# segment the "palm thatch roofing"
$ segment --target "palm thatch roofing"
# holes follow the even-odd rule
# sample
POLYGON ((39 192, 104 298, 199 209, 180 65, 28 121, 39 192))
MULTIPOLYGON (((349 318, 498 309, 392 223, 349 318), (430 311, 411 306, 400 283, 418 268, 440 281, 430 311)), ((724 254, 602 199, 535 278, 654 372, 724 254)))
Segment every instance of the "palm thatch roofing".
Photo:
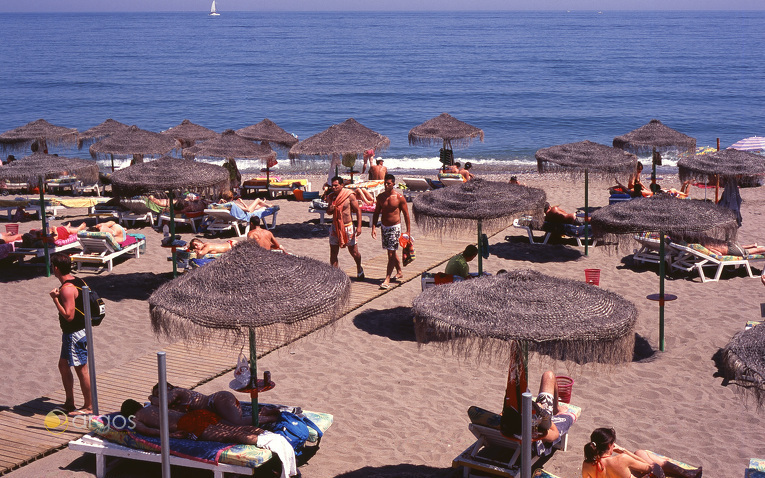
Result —
POLYGON ((216 195, 229 189, 229 174, 228 170, 220 166, 185 159, 170 157, 164 157, 145 163, 138 163, 114 172, 111 177, 112 185, 115 195, 125 197, 148 193, 162 193, 166 191, 181 192, 189 190, 216 195))
POLYGON ((289 149, 300 140, 267 118, 258 123, 236 130, 236 133, 246 139, 253 141, 259 141, 264 142, 284 148, 289 149))
POLYGON ((198 141, 203 141, 218 137, 220 135, 213 130, 194 123, 187 119, 185 119, 178 125, 170 128, 160 133, 161 134, 167 135, 175 139, 185 148, 192 146, 198 141))
POLYGON ((167 153, 176 147, 176 140, 169 136, 141 129, 134 125, 124 130, 116 133, 101 140, 90 146, 89 150, 92 157, 96 158, 99 155, 105 156, 110 154, 121 155, 162 155, 167 153))
POLYGON ((408 136, 409 145, 438 145, 442 144, 450 147, 455 145, 460 146, 467 146, 477 137, 483 142, 484 138, 484 134, 483 130, 463 122, 446 113, 442 114, 410 129, 408 136))
POLYGON ((725 379, 741 387, 742 391, 753 395, 759 407, 765 405, 765 325, 758 325, 737 333, 721 351, 721 373, 725 379))
POLYGON ((13 162, 6 166, 0 167, 0 179, 15 182, 26 182, 38 186, 40 175, 45 180, 59 177, 65 175, 71 175, 88 184, 95 184, 98 180, 98 167, 95 162, 78 158, 68 158, 37 153, 13 162))
POLYGON ((73 128, 68 128, 60 126, 54 125, 43 119, 39 119, 25 125, 5 132, 0 135, 0 144, 2 144, 4 150, 8 148, 17 149, 22 149, 36 141, 59 144, 64 143, 74 143, 76 140, 77 130, 73 128))
POLYGON ((435 339, 444 346, 461 355, 491 356, 504 351, 511 345, 527 345, 530 351, 578 363, 594 362, 616 364, 630 361, 633 355, 635 336, 634 329, 638 314, 635 305, 617 294, 580 281, 549 276, 533 270, 516 270, 494 276, 486 276, 427 289, 414 300, 415 332, 419 343, 435 339))
POLYGON ((390 144, 389 138, 378 133, 357 122, 354 118, 350 118, 345 121, 331 126, 327 129, 295 144, 289 151, 289 159, 295 159, 306 156, 355 155, 358 159, 367 149, 373 149, 377 152, 388 148, 390 144))
POLYGON ((110 118, 99 124, 77 135, 77 145, 78 149, 81 149, 85 143, 96 141, 120 132, 126 131, 130 126, 110 118))
POLYGON ((514 216, 531 215, 540 222, 544 214, 546 195, 543 190, 510 183, 488 181, 481 178, 476 178, 458 185, 435 190, 416 196, 413 203, 413 210, 415 221, 425 234, 435 233, 439 235, 450 234, 454 232, 474 232, 476 228, 476 221, 480 219, 485 227, 496 229, 507 227, 514 216))
POLYGON ((535 155, 540 173, 549 172, 562 172, 575 175, 583 175, 586 169, 590 175, 594 174, 604 177, 609 177, 615 174, 628 173, 634 171, 637 160, 636 156, 621 149, 615 148, 586 140, 580 142, 563 144, 541 149, 537 151, 535 155))
POLYGON ((751 153, 734 149, 726 149, 702 155, 695 155, 685 158, 681 158, 678 162, 680 180, 699 179, 706 181, 711 175, 718 175, 722 177, 765 175, 765 157, 751 153))
POLYGON ((614 147, 638 153, 650 152, 654 148, 660 152, 676 149, 682 151, 693 153, 696 147, 696 139, 682 133, 666 126, 657 119, 651 119, 647 124, 637 129, 623 135, 615 137, 613 141, 614 147))
POLYGON ((150 296, 149 303, 152 323, 155 333, 177 338, 202 340, 215 336, 232 339, 237 342, 247 338, 249 329, 256 329, 257 346, 281 346, 328 324, 340 317, 350 295, 351 286, 347 274, 329 264, 312 259, 271 252, 260 247, 253 241, 244 241, 213 262, 163 285, 150 296), (252 272, 261 269, 267 264, 268 273, 254 276, 252 272))
POLYGON ((189 148, 184 151, 184 155, 191 156, 228 159, 229 158, 259 159, 265 162, 276 158, 276 154, 268 145, 258 144, 248 140, 236 134, 234 130, 228 129, 217 137, 203 142, 189 148))
POLYGON ((604 239, 606 243, 624 246, 632 244, 632 236, 637 233, 652 232, 667 234, 674 241, 685 240, 689 242, 699 242, 702 238, 709 237, 725 241, 735 240, 737 229, 736 217, 733 211, 705 201, 675 198, 664 194, 657 194, 652 197, 635 199, 603 207, 592 214, 591 221, 594 237, 598 239, 604 239))

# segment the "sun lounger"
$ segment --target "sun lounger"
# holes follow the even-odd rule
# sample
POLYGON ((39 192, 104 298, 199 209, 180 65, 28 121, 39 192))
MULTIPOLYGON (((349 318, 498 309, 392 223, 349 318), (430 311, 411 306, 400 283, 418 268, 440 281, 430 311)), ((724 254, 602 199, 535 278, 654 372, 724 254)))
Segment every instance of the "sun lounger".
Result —
POLYGON ((7 196, 12 191, 19 193, 25 193, 29 191, 29 184, 26 182, 18 182, 0 181, 0 195, 7 196))
MULTIPOLYGON (((553 224, 545 222, 541 229, 546 233, 541 242, 537 242, 534 237, 531 219, 530 217, 525 216, 519 219, 515 219, 513 223, 514 227, 522 229, 526 231, 531 244, 547 244, 553 233, 557 234, 561 236, 573 238, 579 247, 583 246, 583 240, 592 240, 592 228, 588 227, 588 235, 585 239, 584 230, 584 225, 564 224, 553 224)), ((505 240, 510 240, 510 236, 506 236, 505 240)), ((593 245, 597 245, 597 241, 593 245)))
POLYGON ((438 176, 439 181, 446 187, 454 185, 459 185, 463 183, 464 179, 462 175, 458 173, 439 173, 438 176))
POLYGON ((424 178, 402 178, 402 181, 406 187, 403 191, 404 196, 410 201, 414 195, 427 191, 432 190, 430 183, 424 178))
MULTIPOLYGON (((467 411, 470 418, 469 430, 476 438, 475 442, 452 461, 453 468, 463 467, 463 476, 467 478, 473 475, 473 470, 485 473, 507 477, 513 477, 520 474, 520 464, 521 440, 505 436, 501 433, 499 428, 501 416, 474 406, 467 411)), ((566 451, 568 443, 568 430, 564 430, 557 440, 549 445, 537 440, 532 443, 532 465, 541 457, 549 455, 556 449, 566 451)), ((571 417, 563 419, 559 414, 553 420, 562 420, 555 425, 563 428, 563 422, 567 426, 573 425, 581 413, 581 408, 577 406, 568 404, 571 417)))
POLYGON ((207 226, 207 231, 214 234, 222 232, 230 229, 234 229, 238 237, 246 236, 249 231, 250 225, 250 217, 255 216, 260 217, 263 225, 268 229, 274 229, 276 224, 276 220, 279 209, 279 206, 272 207, 258 210, 250 214, 243 211, 237 207, 239 210, 235 216, 232 211, 224 207, 211 207, 204 210, 204 214, 214 221, 207 226), (272 215, 270 227, 265 218, 272 215))
POLYGON ((74 195, 75 187, 78 181, 76 177, 61 177, 63 178, 50 179, 45 182, 45 186, 47 191, 51 193, 59 193, 65 189, 69 189, 74 195))
POLYGON ((271 177, 268 183, 265 177, 259 177, 245 180, 241 187, 245 194, 250 191, 255 192, 267 190, 273 194, 290 194, 296 189, 303 191, 310 191, 312 186, 310 182, 306 179, 282 179, 278 177, 271 177))
MULTIPOLYGON (((198 267, 212 260, 219 258, 223 254, 221 253, 207 254, 199 258, 195 252, 190 252, 186 249, 178 249, 176 252, 176 262, 178 270, 186 270, 198 267)), ((168 261, 172 261, 172 257, 168 257, 168 261)))
POLYGON ((124 255, 128 255, 139 259, 141 252, 145 252, 146 244, 145 236, 141 234, 128 234, 128 239, 121 244, 116 243, 112 235, 105 232, 97 232, 81 231, 76 235, 82 252, 71 256, 72 260, 75 265, 75 270, 87 270, 97 272, 105 267, 111 273, 113 266, 113 260, 124 255))
POLYGON ((765 459, 752 458, 749 462, 749 465, 746 471, 745 478, 765 478, 765 459))
POLYGON ((364 188, 375 198, 384 191, 384 180, 367 180, 369 181, 364 181, 350 184, 346 184, 344 187, 349 189, 353 189, 364 188))
MULTIPOLYGON (((8 253, 8 256, 18 259, 20 265, 33 265, 30 263, 24 263, 27 258, 33 259, 45 256, 45 247, 22 247, 21 240, 14 243, 14 250, 8 253)), ((49 254, 60 252, 80 247, 77 236, 73 234, 65 240, 56 241, 52 244, 49 244, 48 250, 49 254)), ((41 265, 45 265, 42 261, 41 265)))
MULTIPOLYGON (((660 246, 659 235, 656 233, 643 233, 632 236, 641 246, 640 250, 635 250, 632 257, 634 262, 639 263, 659 263, 659 252, 660 246)), ((665 236, 665 261, 667 265, 671 265, 673 258, 675 254, 675 250, 669 247, 669 242, 665 236)))
POLYGON ((690 244, 684 245, 677 243, 670 243, 670 247, 678 252, 671 265, 671 270, 681 270, 686 272, 690 272, 696 270, 701 278, 702 282, 719 281, 720 277, 725 266, 742 266, 746 268, 749 277, 754 278, 758 276, 753 275, 751 268, 751 263, 756 262, 765 262, 765 255, 761 254, 754 254, 747 257, 735 256, 727 255, 723 256, 712 253, 710 250, 700 244, 690 244), (716 268, 714 278, 710 278, 706 276, 703 267, 716 268))
POLYGON ((133 198, 131 199, 122 199, 119 204, 128 210, 126 211, 119 211, 119 223, 126 226, 128 222, 132 227, 136 221, 146 221, 152 226, 154 226, 155 214, 153 210, 148 206, 146 198, 133 198))
MULTIPOLYGON (((175 225, 182 224, 188 224, 195 234, 200 224, 204 218, 205 212, 200 211, 200 212, 181 214, 176 214, 174 218, 175 225)), ((157 228, 161 229, 164 222, 170 223, 170 216, 169 212, 162 212, 157 219, 157 228)))
POLYGON ((22 197, 19 197, 15 199, 0 199, 0 211, 7 213, 7 221, 13 221, 13 215, 19 207, 26 208, 28 204, 28 200, 22 197))
MULTIPOLYGON (((224 443, 179 439, 171 438, 170 442, 171 454, 171 464, 193 468, 199 468, 213 471, 215 477, 222 478, 224 473, 237 473, 250 475, 258 468, 273 458, 272 451, 252 445, 235 445, 224 443)), ((96 477, 102 478, 107 475, 106 457, 115 457, 160 463, 161 457, 158 437, 148 437, 130 430, 120 430, 110 426, 107 421, 114 423, 113 415, 94 416, 88 426, 93 432, 69 443, 69 449, 96 454, 96 477)), ((333 423, 333 416, 325 413, 302 411, 324 434, 333 423)), ((321 440, 319 434, 309 427, 310 435, 305 446, 317 446, 321 440)), ((243 408, 249 407, 249 403, 242 403, 243 408)))
POLYGON ((84 184, 83 182, 78 180, 74 186, 74 193, 80 195, 87 193, 91 193, 95 192, 97 197, 101 197, 101 192, 105 189, 104 186, 97 183, 89 185, 84 184))

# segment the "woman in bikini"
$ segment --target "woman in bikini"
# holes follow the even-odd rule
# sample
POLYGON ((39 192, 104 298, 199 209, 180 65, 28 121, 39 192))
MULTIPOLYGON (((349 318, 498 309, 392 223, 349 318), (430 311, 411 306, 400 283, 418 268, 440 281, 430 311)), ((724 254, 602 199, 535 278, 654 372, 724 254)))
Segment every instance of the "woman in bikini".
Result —
POLYGON ((220 203, 227 205, 231 204, 235 204, 244 211, 248 213, 252 213, 259 209, 264 209, 269 207, 273 207, 273 205, 257 197, 252 203, 248 205, 240 198, 234 200, 234 196, 231 191, 227 191, 222 194, 220 203))
POLYGON ((197 238, 193 238, 189 244, 189 251, 195 252, 199 258, 207 254, 215 254, 229 252, 237 243, 237 241, 229 240, 224 243, 218 243, 204 242, 197 238))
POLYGON ((643 450, 639 450, 633 453, 615 444, 616 435, 614 428, 598 428, 592 432, 589 443, 584 445, 584 461, 582 467, 582 478, 614 478, 653 477, 660 478, 666 476, 685 478, 702 478, 702 468, 688 469, 682 468, 650 452, 643 450))

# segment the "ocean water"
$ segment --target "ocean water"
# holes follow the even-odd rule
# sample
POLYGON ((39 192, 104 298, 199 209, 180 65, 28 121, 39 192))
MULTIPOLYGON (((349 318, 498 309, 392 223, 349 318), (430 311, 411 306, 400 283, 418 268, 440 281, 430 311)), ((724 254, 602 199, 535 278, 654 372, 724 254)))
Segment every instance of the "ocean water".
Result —
MULTIPOLYGON (((40 118, 83 131, 109 118, 159 132, 187 119, 218 131, 241 128, 268 118, 303 139, 350 117, 391 138, 391 148, 379 154, 390 167, 408 168, 437 168, 438 147, 409 146, 407 130, 445 111, 485 131, 485 140, 454 151, 459 159, 511 168, 534 164, 534 153, 538 148, 587 139, 605 144, 655 118, 697 139, 698 146, 713 145, 719 137, 723 148, 747 136, 765 135, 765 12, 622 12, 336 13, 283 13, 223 12, 219 18, 200 13, 46 14, 3 14, 0 18, 0 132, 40 118)), ((61 154, 76 155, 77 151, 61 150, 61 154)))

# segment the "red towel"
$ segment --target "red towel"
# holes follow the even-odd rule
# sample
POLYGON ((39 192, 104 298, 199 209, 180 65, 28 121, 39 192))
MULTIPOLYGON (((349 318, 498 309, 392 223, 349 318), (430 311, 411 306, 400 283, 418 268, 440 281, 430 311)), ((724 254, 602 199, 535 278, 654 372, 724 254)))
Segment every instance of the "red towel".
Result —
POLYGON ((348 236, 346 232, 342 217, 342 205, 349 198, 352 193, 350 190, 345 189, 341 189, 337 196, 333 202, 333 206, 335 207, 335 211, 333 215, 333 225, 335 233, 338 239, 338 245, 342 248, 346 247, 348 240, 348 236))

